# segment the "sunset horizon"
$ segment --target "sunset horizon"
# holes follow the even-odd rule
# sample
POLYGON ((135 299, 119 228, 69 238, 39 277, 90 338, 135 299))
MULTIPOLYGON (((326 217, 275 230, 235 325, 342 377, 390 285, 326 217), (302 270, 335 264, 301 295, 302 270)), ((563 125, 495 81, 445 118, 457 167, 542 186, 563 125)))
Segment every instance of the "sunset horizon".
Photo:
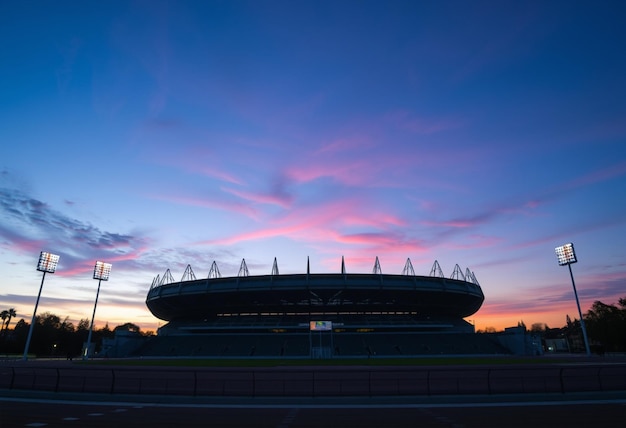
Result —
POLYGON ((9 2, 0 5, 3 66, 0 70, 0 310, 15 308, 19 319, 30 323, 42 278, 36 267, 41 250, 61 256, 55 273, 46 275, 37 314, 51 313, 75 323, 92 316, 98 283, 92 276, 96 260, 112 264, 109 281, 102 281, 94 322, 97 328, 132 322, 148 332, 164 325, 145 306, 152 280, 169 269, 177 282, 190 264, 198 278, 206 278, 215 260, 223 276, 236 276, 244 258, 252 276, 270 274, 275 256, 281 273, 305 273, 308 259, 312 273, 340 272, 342 256, 348 273, 371 273, 377 256, 384 274, 401 274, 408 257, 418 275, 427 276, 436 260, 447 278, 457 265, 474 273, 486 299, 477 313, 466 319, 479 330, 542 323, 554 328, 579 317, 568 268, 559 265, 554 248, 572 242, 579 260, 572 267, 583 314, 598 300, 611 305, 626 296, 626 122, 626 34, 623 3, 480 1, 411 2, 399 1, 159 1, 9 2))

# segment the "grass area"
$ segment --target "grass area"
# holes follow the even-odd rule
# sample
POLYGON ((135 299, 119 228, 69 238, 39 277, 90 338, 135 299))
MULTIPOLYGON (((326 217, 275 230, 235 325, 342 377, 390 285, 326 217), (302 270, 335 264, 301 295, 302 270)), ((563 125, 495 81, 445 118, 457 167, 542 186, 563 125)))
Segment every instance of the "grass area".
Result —
POLYGON ((242 368, 263 367, 283 367, 290 366, 294 367, 315 366, 408 366, 451 366, 462 365, 466 366, 483 365, 545 364, 568 362, 567 358, 517 357, 505 357, 474 356, 470 357, 434 357, 412 358, 332 359, 205 359, 183 358, 159 359, 127 359, 93 360, 81 362, 78 364, 101 365, 186 367, 238 367, 242 368))

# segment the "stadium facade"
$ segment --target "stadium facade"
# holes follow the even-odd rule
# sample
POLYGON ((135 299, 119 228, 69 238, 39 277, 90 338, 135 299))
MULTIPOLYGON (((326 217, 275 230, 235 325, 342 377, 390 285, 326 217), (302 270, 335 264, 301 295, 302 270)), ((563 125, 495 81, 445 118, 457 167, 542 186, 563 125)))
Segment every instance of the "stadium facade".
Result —
POLYGON ((216 263, 212 264, 207 278, 197 279, 189 264, 180 281, 175 281, 169 270, 154 279, 146 299, 147 308, 158 318, 167 322, 158 333, 134 352, 137 356, 271 357, 318 358, 506 353, 505 349, 481 335, 475 334, 473 325, 464 320, 478 311, 484 300, 483 292, 473 272, 467 269, 464 274, 457 263, 451 276, 446 278, 436 260, 428 276, 416 275, 409 258, 401 274, 383 274, 377 257, 371 273, 347 273, 343 257, 340 273, 311 273, 308 261, 305 274, 279 274, 276 258, 270 275, 250 275, 244 259, 241 264, 239 274, 233 277, 222 277, 216 263))

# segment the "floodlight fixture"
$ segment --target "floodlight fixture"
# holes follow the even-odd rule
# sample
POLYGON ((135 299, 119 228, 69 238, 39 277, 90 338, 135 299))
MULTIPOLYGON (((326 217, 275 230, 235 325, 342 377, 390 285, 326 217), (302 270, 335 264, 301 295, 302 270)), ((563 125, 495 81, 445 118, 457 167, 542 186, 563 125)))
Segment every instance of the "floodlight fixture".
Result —
POLYGON ((99 261, 97 261, 95 266, 94 269, 93 279, 108 281, 111 270, 112 264, 99 261))
POLYGON ((41 251, 38 263, 37 270, 46 273, 54 273, 58 264, 60 256, 47 252, 41 251))
POLYGON ((90 349, 94 323, 97 305, 99 294, 100 289, 101 281, 108 281, 112 266, 112 264, 100 261, 96 261, 95 267, 94 268, 93 279, 98 279, 98 284, 96 297, 92 316, 90 326, 88 337, 87 344, 83 352, 83 359, 86 360, 89 358, 90 349))
POLYGON ((48 252, 42 251, 38 261, 37 270, 43 272, 42 278, 34 309, 33 315, 29 329, 29 331, 26 342, 23 355, 23 360, 28 360, 28 353, 33 331, 36 318, 36 314, 45 278, 46 273, 54 273, 58 264, 60 256, 48 252))
POLYGON ((568 265, 577 262, 577 260, 574 248, 573 243, 568 243, 561 246, 555 248, 555 250, 558 260, 560 266, 568 265))
POLYGON ((585 325, 583 316, 580 305, 573 274, 571 264, 576 263, 577 261, 573 243, 568 243, 555 248, 558 260, 560 266, 568 266, 573 288, 578 311, 579 313, 581 328, 583 335, 586 353, 589 357, 590 353, 590 349, 585 325))

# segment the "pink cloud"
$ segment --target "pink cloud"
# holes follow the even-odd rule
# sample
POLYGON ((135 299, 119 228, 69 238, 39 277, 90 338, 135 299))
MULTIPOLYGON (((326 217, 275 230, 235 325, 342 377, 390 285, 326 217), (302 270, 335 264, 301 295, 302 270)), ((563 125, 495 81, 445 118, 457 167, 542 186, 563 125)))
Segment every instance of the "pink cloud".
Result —
POLYGON ((485 212, 478 214, 473 217, 461 218, 454 219, 441 221, 434 221, 430 220, 422 221, 420 223, 427 226, 439 227, 458 228, 469 228, 478 226, 484 224, 495 216, 498 212, 498 210, 485 212))
POLYGON ((235 175, 215 165, 218 160, 219 155, 203 147, 194 146, 186 150, 184 150, 182 156, 170 157, 165 162, 177 167, 188 172, 218 179, 219 180, 239 185, 245 184, 243 180, 235 175))
POLYGON ((427 253, 430 249, 426 244, 415 239, 396 234, 376 233, 364 233, 360 234, 342 235, 336 241, 353 245, 359 245, 363 247, 362 250, 357 250, 350 253, 352 258, 359 258, 364 254, 371 259, 372 254, 382 257, 395 260, 396 263, 400 262, 404 262, 404 258, 411 255, 427 253))
MULTIPOLYGON (((438 174, 428 174, 439 170, 441 159, 447 156, 447 152, 435 151, 431 148, 422 150, 412 142, 409 150, 403 150, 400 142, 397 150, 390 151, 386 136, 377 140, 376 136, 362 136, 359 131, 350 136, 337 139, 315 151, 309 153, 296 160, 284 170, 283 175, 298 184, 307 183, 326 178, 349 187, 386 187, 399 188, 418 185, 450 189, 459 187, 458 183, 444 182, 435 178, 438 174)), ((476 153, 460 152, 454 154, 461 164, 469 164, 476 153)))
POLYGON ((78 260, 69 259, 70 261, 66 262, 67 258, 62 257, 59 264, 63 267, 57 271, 56 274, 62 277, 66 277, 91 275, 93 272, 96 260, 111 263, 115 266, 116 263, 124 263, 124 262, 140 260, 148 249, 148 247, 144 246, 125 253, 113 252, 94 255, 93 259, 85 260, 84 259, 78 260))
POLYGON ((355 226, 365 226, 380 227, 384 225, 389 225, 401 227, 408 225, 408 222, 404 219, 389 213, 378 213, 370 212, 367 216, 359 215, 346 215, 346 223, 355 226))
POLYGON ((298 239, 307 236, 316 236, 318 240, 323 236, 335 235, 326 231, 319 232, 320 225, 325 225, 321 229, 332 229, 331 225, 336 223, 346 211, 353 206, 348 202, 341 202, 329 204, 322 206, 303 208, 292 210, 285 216, 273 222, 282 225, 278 227, 271 227, 243 233, 229 237, 213 240, 205 241, 197 244, 218 245, 231 245, 240 242, 270 238, 278 236, 287 236, 298 239))
POLYGON ((404 227, 407 222, 397 216, 381 211, 372 210, 371 204, 356 198, 321 205, 295 208, 270 223, 276 225, 217 239, 200 242, 196 245, 230 245, 253 240, 270 239, 276 237, 284 237, 298 241, 303 241, 318 247, 317 251, 324 253, 328 251, 328 242, 335 243, 332 251, 343 251, 356 259, 365 254, 369 257, 375 254, 396 259, 403 263, 408 254, 423 253, 427 252, 427 247, 423 242, 394 231, 397 227, 404 227), (362 229, 362 232, 347 233, 342 230, 347 229, 362 229), (364 207, 367 207, 367 213, 363 213, 364 207))
POLYGON ((580 177, 566 184, 566 188, 576 188, 606 181, 626 174, 626 162, 621 162, 610 166, 610 167, 595 171, 580 177))
POLYGON ((181 196, 165 195, 154 195, 150 196, 154 199, 162 200, 174 203, 186 205, 220 209, 225 211, 238 213, 258 221, 259 215, 256 209, 253 208, 248 205, 241 203, 233 203, 211 199, 203 199, 181 196))
POLYGON ((478 224, 469 220, 450 220, 448 221, 443 221, 439 222, 431 221, 421 221, 420 223, 426 226, 441 227, 463 228, 467 228, 472 227, 478 224))
POLYGON ((335 228, 344 227, 349 227, 353 228, 364 227, 372 229, 387 230, 390 226, 403 225, 407 223, 403 219, 385 211, 384 207, 375 207, 369 200, 357 197, 347 198, 311 206, 300 207, 292 210, 283 217, 276 220, 279 223, 302 223, 309 227, 313 227, 321 225, 335 228))
POLYGON ((496 237, 475 234, 467 237, 463 244, 455 243, 457 242, 444 244, 446 248, 457 249, 469 249, 488 248, 493 247, 496 245, 501 244, 506 240, 496 237))
POLYGON ((232 245, 241 242, 270 238, 289 235, 302 229, 299 225, 294 225, 288 227, 264 229, 243 233, 224 238, 200 242, 199 245, 232 245))
POLYGON ((0 242, 0 246, 8 250, 15 252, 15 251, 26 254, 36 254, 44 249, 47 244, 44 240, 30 239, 26 238, 16 233, 9 228, 0 228, 0 235, 3 239, 0 242))
POLYGON ((57 270, 55 274, 61 277, 70 277, 79 275, 84 276, 89 274, 93 272, 94 268, 95 261, 87 260, 82 260, 74 263, 68 264, 65 263, 62 257, 59 264, 63 268, 57 270))
POLYGON ((194 172, 199 173, 203 175, 216 178, 220 180, 240 185, 244 184, 244 181, 232 174, 222 170, 216 167, 200 166, 193 167, 193 165, 190 170, 194 172))
POLYGON ((377 233, 361 233, 357 234, 352 234, 342 235, 338 237, 338 241, 346 243, 364 245, 388 245, 393 239, 391 236, 383 234, 377 233))
POLYGON ((267 204, 276 205, 284 208, 288 208, 292 205, 293 198, 291 195, 283 194, 279 193, 269 194, 246 192, 238 190, 226 188, 223 188, 224 191, 249 201, 263 204, 267 204))
MULTIPOLYGON (((191 174, 195 174, 238 185, 244 185, 245 181, 233 173, 222 168, 223 162, 220 162, 221 155, 203 145, 193 145, 183 146, 172 152, 169 145, 161 147, 161 151, 168 154, 164 156, 154 157, 154 154, 150 152, 151 161, 161 165, 176 168, 191 174)), ((197 137, 192 135, 184 138, 199 139, 206 140, 206 136, 201 136, 197 137)), ((162 133, 161 129, 154 132, 157 133, 162 133)), ((229 137, 220 137, 229 141, 229 137)), ((208 147, 210 142, 205 142, 208 147)), ((155 149, 154 153, 158 152, 155 149)))
POLYGON ((285 175, 289 178, 301 183, 311 182, 323 178, 330 178, 345 185, 352 186, 364 185, 370 183, 380 169, 380 166, 376 166, 373 160, 365 159, 343 160, 342 159, 332 160, 327 160, 316 162, 308 162, 304 165, 300 165, 286 170, 285 175))
POLYGON ((373 144, 370 137, 366 136, 353 136, 349 137, 339 138, 321 146, 315 153, 315 155, 333 154, 346 151, 357 152, 366 148, 371 148, 373 144))

